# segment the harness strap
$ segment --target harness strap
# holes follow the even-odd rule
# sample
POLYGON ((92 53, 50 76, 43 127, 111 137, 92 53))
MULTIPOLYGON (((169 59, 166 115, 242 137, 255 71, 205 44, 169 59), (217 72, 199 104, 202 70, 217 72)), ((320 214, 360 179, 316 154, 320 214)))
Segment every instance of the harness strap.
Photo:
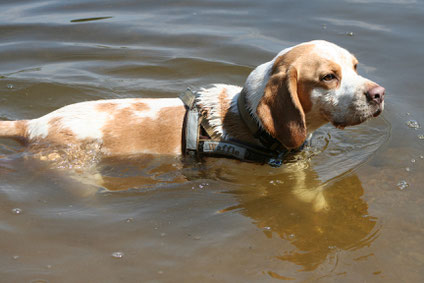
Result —
POLYGON ((187 90, 179 95, 179 97, 188 108, 191 109, 193 108, 196 96, 195 95, 189 88, 187 90))
POLYGON ((231 141, 216 141, 204 139, 199 139, 199 146, 201 151, 204 155, 213 156, 221 156, 238 159, 239 160, 264 164, 267 164, 274 167, 278 167, 282 165, 282 161, 288 152, 289 151, 281 152, 279 155, 268 153, 250 146, 231 141))
POLYGON ((179 96, 179 97, 183 102, 188 109, 187 110, 185 121, 185 131, 184 135, 185 141, 185 154, 192 156, 198 155, 197 154, 198 147, 199 129, 200 124, 199 121, 200 116, 198 110, 195 106, 195 95, 188 89, 179 96))
POLYGON ((187 150, 196 151, 197 149, 198 139, 199 133, 199 117, 198 112, 194 109, 190 109, 187 113, 185 133, 186 139, 186 148, 187 150))
MULTIPOLYGON (((244 144, 231 140, 214 140, 215 134, 208 122, 200 113, 195 103, 196 95, 189 88, 178 97, 183 101, 187 109, 185 123, 184 138, 185 146, 184 153, 192 157, 200 157, 204 155, 209 156, 220 156, 238 159, 244 161, 266 164, 276 167, 281 166, 282 161, 289 151, 284 148, 280 150, 275 146, 261 149, 253 145, 244 144), (204 130, 211 139, 199 138, 200 134, 200 128, 204 129, 204 130)), ((239 110, 244 109, 245 115, 247 112, 246 107, 239 107, 239 110)), ((276 144, 274 140, 272 144, 276 144)), ((262 130, 258 130, 258 131, 265 132, 262 130)))

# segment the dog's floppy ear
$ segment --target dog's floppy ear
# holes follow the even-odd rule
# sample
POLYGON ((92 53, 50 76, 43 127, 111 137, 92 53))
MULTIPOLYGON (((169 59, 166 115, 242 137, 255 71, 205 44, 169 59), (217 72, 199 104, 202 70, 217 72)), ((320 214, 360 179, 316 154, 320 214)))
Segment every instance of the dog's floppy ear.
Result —
POLYGON ((256 110, 258 116, 265 130, 278 140, 287 148, 291 149, 300 147, 305 141, 307 132, 306 130, 305 115, 297 93, 297 70, 294 66, 287 68, 276 68, 270 78, 264 90, 264 94, 260 101, 256 110))

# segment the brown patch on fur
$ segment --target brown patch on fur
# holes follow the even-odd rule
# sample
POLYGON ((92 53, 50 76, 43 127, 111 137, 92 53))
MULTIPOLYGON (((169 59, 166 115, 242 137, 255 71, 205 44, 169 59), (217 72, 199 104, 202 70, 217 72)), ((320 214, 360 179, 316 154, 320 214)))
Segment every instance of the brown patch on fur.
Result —
POLYGON ((134 111, 145 111, 150 109, 150 107, 146 104, 142 102, 136 102, 132 104, 131 107, 134 111))
POLYGON ((224 117, 226 112, 227 112, 229 107, 228 102, 228 98, 227 89, 224 88, 219 95, 218 99, 219 103, 219 115, 220 117, 224 117))
POLYGON ((96 107, 98 111, 111 113, 114 112, 118 105, 117 103, 107 102, 105 103, 99 103, 96 107))
POLYGON ((304 55, 307 54, 311 54, 311 51, 314 49, 315 45, 313 44, 303 44, 292 49, 285 54, 276 58, 272 69, 272 73, 276 73, 281 67, 286 67, 294 64, 297 60, 301 60, 301 65, 305 65, 305 59, 304 55))
POLYGON ((48 132, 48 134, 45 139, 46 140, 53 143, 61 144, 65 144, 80 143, 75 136, 74 132, 68 129, 63 127, 62 118, 60 117, 56 117, 51 119, 48 123, 49 127, 48 132))
POLYGON ((297 71, 297 95, 303 110, 305 114, 310 111, 312 107, 312 103, 310 97, 311 92, 314 87, 316 87, 315 83, 311 83, 309 79, 306 79, 310 76, 311 70, 314 74, 317 63, 312 63, 310 59, 305 57, 305 54, 311 54, 314 48, 314 44, 306 44, 295 47, 285 54, 277 58, 273 65, 272 74, 275 74, 279 72, 286 72, 290 66, 295 66, 297 71))
MULTIPOLYGON (((119 105, 119 103, 109 102, 105 102, 107 103, 101 103, 96 106, 97 110, 100 111, 109 113, 113 113, 116 112, 119 105)), ((145 111, 150 109, 150 108, 146 103, 140 102, 133 102, 129 107, 134 111, 145 111)))
POLYGON ((306 129, 305 116, 297 94, 297 70, 293 67, 284 72, 279 72, 276 74, 272 75, 264 91, 264 95, 259 104, 257 110, 257 114, 266 130, 274 137, 278 139, 284 146, 290 149, 300 147, 306 138, 306 129))
POLYGON ((175 154, 176 149, 181 150, 182 130, 183 122, 185 114, 185 110, 184 106, 177 106, 175 107, 169 107, 161 109, 155 119, 137 117, 132 109, 126 108, 119 111, 115 115, 103 128, 103 149, 108 156, 126 156, 146 153, 169 154, 175 154))

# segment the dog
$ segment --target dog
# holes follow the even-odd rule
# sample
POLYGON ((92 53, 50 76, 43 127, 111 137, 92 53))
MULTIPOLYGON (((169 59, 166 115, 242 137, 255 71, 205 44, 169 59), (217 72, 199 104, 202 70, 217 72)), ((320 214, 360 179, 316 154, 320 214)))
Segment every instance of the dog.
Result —
MULTIPOLYGON (((252 132, 241 116, 238 103, 239 95, 244 95, 246 110, 260 130, 289 150, 299 148, 313 131, 327 123, 331 123, 339 129, 359 124, 383 112, 385 89, 376 83, 359 75, 357 71, 358 60, 346 50, 332 43, 320 40, 300 44, 283 50, 270 61, 259 66, 250 73, 243 87, 221 84, 217 84, 199 90, 195 99, 196 107, 206 122, 216 140, 233 140, 255 146, 264 147, 260 140, 252 132)), ((132 158, 142 155, 160 155, 179 156, 184 154, 184 125, 187 109, 183 102, 177 98, 154 99, 150 98, 130 98, 84 102, 66 106, 37 119, 0 122, 0 137, 17 139, 23 143, 34 153, 40 153, 40 159, 53 161, 64 160, 71 162, 91 160, 100 160, 104 158, 132 158)))

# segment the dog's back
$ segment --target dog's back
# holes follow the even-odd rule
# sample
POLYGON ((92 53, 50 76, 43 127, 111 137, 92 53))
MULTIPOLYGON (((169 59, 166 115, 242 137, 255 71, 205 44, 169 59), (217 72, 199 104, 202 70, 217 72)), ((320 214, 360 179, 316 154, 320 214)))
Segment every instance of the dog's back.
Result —
POLYGON ((141 154, 168 154, 177 155, 181 153, 181 137, 185 108, 179 99, 166 99, 127 99, 105 100, 85 102, 69 105, 59 109, 37 119, 16 121, 0 121, 0 137, 16 139, 28 144, 32 147, 41 147, 45 143, 54 148, 88 144, 95 144, 100 147, 103 155, 112 157, 119 156, 127 156, 141 154))

